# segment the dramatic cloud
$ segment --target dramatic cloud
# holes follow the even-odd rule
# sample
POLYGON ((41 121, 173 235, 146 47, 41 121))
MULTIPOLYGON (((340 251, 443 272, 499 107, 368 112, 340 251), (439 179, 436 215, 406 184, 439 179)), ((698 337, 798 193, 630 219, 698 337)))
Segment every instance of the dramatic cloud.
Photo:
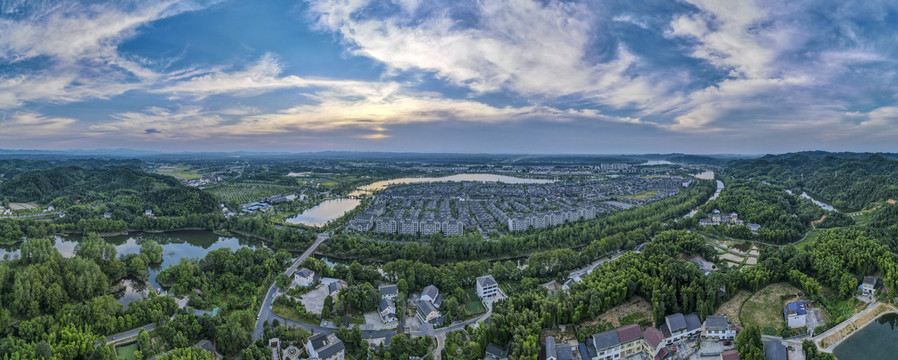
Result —
POLYGON ((0 118, 0 138, 13 138, 24 137, 41 138, 60 135, 69 130, 69 125, 75 123, 76 119, 49 117, 41 114, 29 112, 19 112, 6 117, 0 118))

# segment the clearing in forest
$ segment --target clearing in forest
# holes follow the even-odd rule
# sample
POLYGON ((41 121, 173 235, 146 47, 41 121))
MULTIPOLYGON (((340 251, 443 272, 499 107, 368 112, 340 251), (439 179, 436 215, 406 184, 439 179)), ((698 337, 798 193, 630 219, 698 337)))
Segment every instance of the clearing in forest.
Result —
POLYGON ((777 334, 785 325, 785 320, 783 316, 783 311, 784 305, 790 302, 796 301, 803 295, 802 291, 787 283, 776 283, 767 286, 752 295, 743 305, 739 315, 739 320, 743 326, 753 325, 758 325, 764 334, 777 334))

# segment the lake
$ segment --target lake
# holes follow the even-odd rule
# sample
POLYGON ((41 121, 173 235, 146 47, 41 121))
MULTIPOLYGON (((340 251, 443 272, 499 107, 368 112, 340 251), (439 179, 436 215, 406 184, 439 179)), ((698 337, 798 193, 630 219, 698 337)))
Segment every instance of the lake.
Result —
MULTIPOLYGON (((235 250, 241 247, 248 247, 252 249, 262 246, 262 242, 235 237, 228 237, 220 236, 210 231, 177 231, 164 233, 137 233, 129 235, 108 237, 104 238, 107 242, 114 244, 119 255, 126 254, 139 253, 141 242, 153 239, 163 245, 163 263, 150 266, 149 271, 148 282, 152 287, 157 289, 161 287, 156 280, 156 276, 164 269, 174 264, 178 264, 182 258, 203 258, 210 251, 227 247, 235 250)), ((115 294, 120 303, 125 304, 145 295, 147 290, 139 286, 139 282, 126 279, 122 282, 126 289, 115 294)), ((54 247, 65 257, 73 257, 75 248, 82 236, 54 236, 54 247)), ((13 245, 0 247, 0 259, 5 256, 18 257, 21 243, 13 245)))
POLYGON ((898 352, 898 330, 895 329, 898 324, 898 314, 884 314, 870 323, 865 327, 844 340, 834 349, 834 355, 840 360, 892 359, 898 352))
POLYGON ((457 174, 452 176, 436 177, 400 178, 375 182, 361 187, 348 195, 353 196, 357 196, 362 194, 369 193, 383 189, 390 185, 441 182, 461 182, 465 181, 482 182, 498 182, 510 184, 543 184, 555 182, 554 180, 540 179, 528 179, 502 175, 490 174, 457 174))
POLYGON ((286 219, 288 223, 309 225, 310 226, 323 226, 329 221, 336 219, 340 217, 347 212, 352 210, 361 203, 358 199, 333 199, 327 200, 313 207, 294 217, 286 219))
MULTIPOLYGON (((810 200, 815 204, 825 210, 832 211, 840 211, 833 206, 816 199, 810 195, 806 192, 804 192, 799 196, 802 198, 808 199, 810 200)), ((786 189, 785 191, 791 195, 793 195, 793 191, 786 189)))

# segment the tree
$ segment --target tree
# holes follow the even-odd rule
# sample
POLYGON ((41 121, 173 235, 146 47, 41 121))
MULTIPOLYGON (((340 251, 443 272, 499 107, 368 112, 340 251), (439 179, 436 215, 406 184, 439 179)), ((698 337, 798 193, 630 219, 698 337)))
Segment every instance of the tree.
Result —
POLYGON ((283 273, 280 273, 275 279, 275 283, 279 289, 289 289, 290 286, 292 282, 291 281, 290 277, 283 273))
POLYGON ((157 242, 153 240, 145 240, 141 245, 140 254, 146 255, 147 261, 151 264, 157 264, 162 262, 163 252, 163 247, 157 242))
POLYGON ((321 315, 323 316, 321 317, 329 318, 333 311, 334 302, 332 297, 331 295, 327 295, 324 300, 322 311, 321 315))
POLYGON ((739 353, 740 359, 749 360, 764 360, 765 358, 763 350, 763 346, 760 329, 757 325, 752 324, 748 326, 735 337, 735 347, 739 353))
POLYGON ((152 340, 149 335, 145 330, 141 330, 137 337, 137 341, 139 348, 146 357, 151 357, 155 354, 155 350, 152 345, 152 340))

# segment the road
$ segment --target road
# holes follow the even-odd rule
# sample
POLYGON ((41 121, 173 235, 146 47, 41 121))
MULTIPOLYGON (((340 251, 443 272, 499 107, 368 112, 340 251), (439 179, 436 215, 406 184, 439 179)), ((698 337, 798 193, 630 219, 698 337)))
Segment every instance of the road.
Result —
MULTIPOLYGON (((253 336, 254 341, 262 337, 264 325, 266 321, 277 319, 282 322, 286 320, 275 315, 271 310, 272 303, 275 296, 280 294, 281 290, 273 283, 266 294, 259 312, 253 336)), ((329 234, 325 233, 320 233, 317 240, 301 255, 297 258, 285 272, 286 275, 291 276, 298 268, 302 262, 315 251, 320 244, 329 238, 329 234)))
POLYGON ((106 343, 118 342, 135 337, 139 334, 141 330, 151 331, 156 328, 156 324, 151 324, 121 333, 116 334, 106 337, 106 343))

